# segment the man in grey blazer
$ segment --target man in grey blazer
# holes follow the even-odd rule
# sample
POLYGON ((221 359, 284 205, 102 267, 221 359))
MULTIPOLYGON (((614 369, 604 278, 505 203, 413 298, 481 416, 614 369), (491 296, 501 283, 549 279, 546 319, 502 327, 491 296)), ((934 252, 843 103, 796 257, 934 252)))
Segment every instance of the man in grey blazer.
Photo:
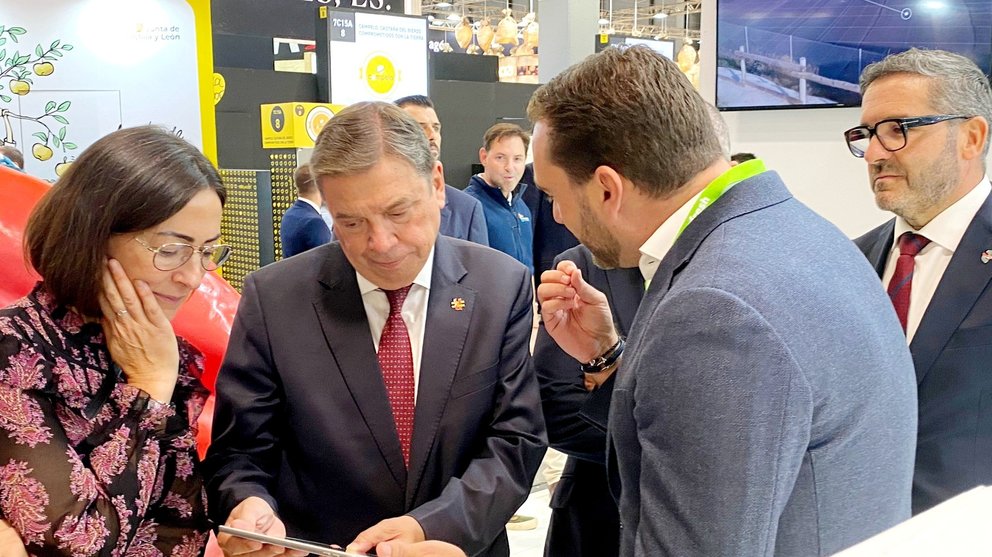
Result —
MULTIPOLYGON (((532 325, 532 289, 528 270, 505 255, 473 243, 438 235, 444 184, 440 168, 417 124, 400 109, 388 103, 358 103, 340 111, 319 135, 310 164, 332 212, 337 241, 261 269, 248 277, 218 380, 212 443, 205 464, 213 520, 237 527, 343 545, 362 553, 386 541, 417 542, 428 538, 453 543, 471 555, 509 556, 505 523, 526 498, 547 444, 538 387, 528 349, 532 325)), ((222 534, 217 540, 231 555, 257 548, 252 543, 222 534)))
MULTIPOLYGON (((606 297, 591 286, 568 260, 544 275, 538 293, 546 332, 589 373, 601 376, 616 372, 608 425, 608 466, 622 521, 621 556, 713 556, 830 555, 908 518, 916 420, 916 401, 911 361, 894 312, 871 269, 846 237, 791 196, 777 175, 755 160, 731 168, 721 153, 703 102, 675 64, 643 47, 607 49, 562 73, 536 92, 527 111, 534 124, 536 181, 554 201, 555 214, 588 247, 602 268, 639 266, 649 283, 626 342, 616 334, 606 297)), ((602 387, 591 396, 611 396, 602 387)))
POLYGON ((915 364, 919 403, 919 426, 913 493, 913 512, 918 513, 975 486, 992 484, 992 291, 988 288, 992 278, 992 190, 986 172, 992 104, 992 91, 983 71, 965 56, 943 51, 913 49, 889 57, 866 68, 861 77, 862 101, 861 124, 844 133, 853 155, 865 158, 877 205, 897 216, 856 240, 898 305, 902 297, 906 336, 915 364), (900 247, 914 237, 923 248, 912 255, 900 247))

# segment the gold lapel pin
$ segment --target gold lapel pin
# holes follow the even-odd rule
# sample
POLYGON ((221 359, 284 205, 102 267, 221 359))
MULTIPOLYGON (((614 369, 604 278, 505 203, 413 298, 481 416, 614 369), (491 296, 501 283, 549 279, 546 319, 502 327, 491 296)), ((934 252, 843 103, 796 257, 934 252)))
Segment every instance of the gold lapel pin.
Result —
POLYGON ((992 249, 988 250, 986 250, 982 253, 981 258, 982 263, 985 264, 989 263, 989 261, 992 261, 992 249))
POLYGON ((466 306, 465 300, 459 297, 457 298, 453 298, 450 304, 451 308, 456 311, 463 311, 466 306))

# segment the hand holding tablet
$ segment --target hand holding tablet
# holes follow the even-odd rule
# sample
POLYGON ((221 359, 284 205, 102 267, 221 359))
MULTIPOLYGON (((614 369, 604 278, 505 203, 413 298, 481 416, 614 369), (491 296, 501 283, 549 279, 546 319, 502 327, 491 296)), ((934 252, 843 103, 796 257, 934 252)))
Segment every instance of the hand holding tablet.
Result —
POLYGON ((363 554, 351 553, 325 545, 298 539, 271 536, 256 532, 221 525, 218 532, 241 538, 279 547, 307 552, 314 555, 333 557, 365 557, 372 554, 363 554))

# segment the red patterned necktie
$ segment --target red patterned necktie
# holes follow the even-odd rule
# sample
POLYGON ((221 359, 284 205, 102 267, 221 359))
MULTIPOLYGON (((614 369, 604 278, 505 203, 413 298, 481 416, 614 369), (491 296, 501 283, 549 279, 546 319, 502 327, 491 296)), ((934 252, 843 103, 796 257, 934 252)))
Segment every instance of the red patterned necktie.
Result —
POLYGON ((898 241, 899 255, 894 272, 889 282, 887 290, 905 333, 907 329, 907 321, 910 301, 912 282, 915 264, 915 256, 931 241, 925 237, 911 232, 906 232, 900 236, 898 241))
POLYGON ((402 318, 402 307, 412 285, 396 290, 385 290, 390 306, 389 314, 382 332, 379 343, 378 358, 400 442, 405 465, 409 466, 410 447, 413 429, 415 404, 414 397, 414 370, 410 337, 405 323, 402 318))

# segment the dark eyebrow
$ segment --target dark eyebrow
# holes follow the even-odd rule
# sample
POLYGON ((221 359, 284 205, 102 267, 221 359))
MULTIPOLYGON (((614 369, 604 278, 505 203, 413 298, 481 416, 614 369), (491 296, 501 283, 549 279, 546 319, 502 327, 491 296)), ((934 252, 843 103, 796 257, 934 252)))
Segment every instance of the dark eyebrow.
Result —
MULTIPOLYGON (((193 243, 195 239, 187 235, 176 232, 170 231, 163 231, 156 233, 156 236, 164 236, 177 238, 189 243, 193 243)), ((217 240, 220 238, 221 234, 217 234, 216 236, 205 241, 204 243, 208 244, 217 240)))

